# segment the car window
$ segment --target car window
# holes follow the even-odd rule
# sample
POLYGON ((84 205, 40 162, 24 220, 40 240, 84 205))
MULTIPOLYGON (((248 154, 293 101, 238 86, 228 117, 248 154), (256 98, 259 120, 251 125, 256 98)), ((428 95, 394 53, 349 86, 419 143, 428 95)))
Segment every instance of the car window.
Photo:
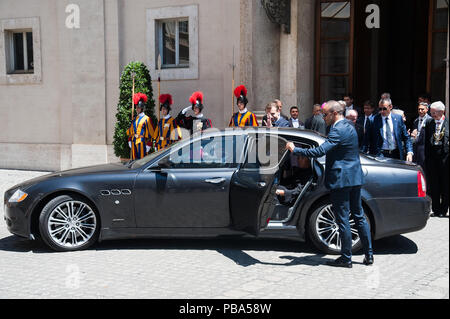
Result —
POLYGON ((179 169, 188 168, 236 168, 241 160, 242 162, 242 154, 245 147, 246 135, 231 135, 229 136, 215 136, 192 140, 191 143, 185 145, 172 151, 169 155, 169 162, 172 168, 179 169))
POLYGON ((245 163, 243 167, 245 169, 256 169, 261 170, 268 169, 272 169, 276 167, 280 164, 284 157, 287 152, 286 147, 286 140, 282 138, 274 136, 264 134, 260 134, 252 139, 249 146, 247 158, 245 163))

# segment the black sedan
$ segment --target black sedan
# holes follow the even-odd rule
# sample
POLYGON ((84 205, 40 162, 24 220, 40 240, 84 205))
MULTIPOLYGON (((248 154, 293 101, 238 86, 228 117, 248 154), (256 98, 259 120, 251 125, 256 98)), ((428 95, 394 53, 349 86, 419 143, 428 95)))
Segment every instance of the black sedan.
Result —
MULTIPOLYGON (((314 132, 295 129, 237 128, 224 130, 210 130, 178 142, 168 149, 152 154, 141 160, 125 164, 117 163, 58 172, 24 182, 6 191, 4 196, 5 220, 9 231, 16 235, 32 239, 40 238, 51 248, 58 251, 84 250, 97 241, 115 239, 160 237, 204 237, 253 235, 294 236, 303 241, 308 240, 323 253, 336 254, 340 252, 340 241, 337 226, 327 190, 323 185, 325 158, 307 160, 295 157, 285 150, 286 142, 293 142, 300 147, 316 147, 325 141, 324 137, 314 132), (276 195, 279 189, 290 190, 296 187, 300 190, 292 197, 276 195)), ((360 155, 366 182, 362 190, 363 207, 374 239, 420 230, 425 227, 430 214, 430 200, 427 196, 424 176, 419 166, 396 160, 374 158, 360 155)), ((357 231, 352 221, 353 250, 357 251, 361 246, 357 231)))

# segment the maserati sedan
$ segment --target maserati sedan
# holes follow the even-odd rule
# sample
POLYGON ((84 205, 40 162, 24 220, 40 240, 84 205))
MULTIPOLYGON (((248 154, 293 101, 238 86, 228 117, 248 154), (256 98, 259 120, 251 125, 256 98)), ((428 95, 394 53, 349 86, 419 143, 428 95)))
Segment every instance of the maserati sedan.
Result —
MULTIPOLYGON (((55 251, 69 251, 85 249, 100 240, 160 237, 188 237, 207 238, 221 236, 293 236, 302 241, 309 241, 319 250, 327 254, 339 254, 341 242, 328 191, 324 186, 324 169, 325 157, 313 160, 297 158, 285 149, 286 142, 293 142, 299 147, 309 148, 318 146, 325 141, 324 137, 312 131, 295 129, 236 128, 223 130, 209 130, 180 141, 169 148, 152 154, 140 160, 126 163, 116 163, 57 172, 30 180, 13 187, 4 193, 5 219, 9 231, 13 234, 34 240, 39 238, 55 251), (278 189, 286 190, 285 198, 279 196, 278 189), (295 187, 299 192, 288 192, 295 187), (288 199, 287 193, 294 194, 288 199)), ((425 179, 420 166, 397 160, 371 157, 361 154, 361 161, 365 178, 362 194, 363 208, 374 239, 420 230, 426 226, 430 211, 430 199, 426 195, 425 179)), ((353 251, 361 249, 360 238, 352 220, 353 251)))

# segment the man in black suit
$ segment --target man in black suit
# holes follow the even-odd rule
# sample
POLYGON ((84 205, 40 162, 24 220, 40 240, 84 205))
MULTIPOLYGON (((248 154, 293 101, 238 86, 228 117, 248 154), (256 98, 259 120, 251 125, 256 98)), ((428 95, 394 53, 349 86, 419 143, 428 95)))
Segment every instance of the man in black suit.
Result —
POLYGON ((297 128, 304 129, 305 127, 303 122, 299 120, 298 115, 299 117, 299 110, 297 106, 292 106, 290 109, 290 113, 289 126, 292 127, 297 128))
POLYGON ((370 100, 369 100, 364 103, 363 114, 360 115, 357 120, 357 125, 358 125, 363 128, 363 144, 364 144, 367 132, 369 131, 371 122, 372 121, 374 116, 375 116, 375 108, 373 104, 370 100))
POLYGON ((364 127, 360 125, 357 121, 358 117, 358 114, 356 110, 350 110, 347 112, 346 119, 348 120, 353 124, 356 130, 358 137, 358 145, 360 149, 363 145, 364 137, 364 127))
POLYGON ((419 165, 425 170, 425 128, 428 122, 432 120, 432 117, 428 115, 428 104, 425 102, 420 102, 418 106, 418 111, 419 117, 414 120, 413 125, 413 130, 411 134, 411 138, 413 143, 413 150, 414 154, 413 161, 419 165))
POLYGON ((428 185, 432 200, 432 208, 434 216, 440 217, 444 217, 447 213, 449 205, 448 199, 449 195, 448 179, 449 173, 449 164, 448 160, 449 150, 449 123, 448 119, 445 115, 445 105, 441 102, 437 102, 430 105, 432 119, 426 124, 425 131, 425 163, 427 174, 428 185))
POLYGON ((320 133, 326 136, 326 132, 327 126, 323 118, 323 116, 322 109, 320 104, 315 104, 313 107, 313 116, 306 120, 305 124, 305 128, 308 129, 313 130, 320 133))
POLYGON ((353 95, 349 93, 349 94, 344 95, 343 100, 346 104, 345 109, 345 116, 347 116, 348 111, 352 110, 356 110, 359 113, 361 113, 359 109, 359 108, 354 105, 354 99, 353 95))

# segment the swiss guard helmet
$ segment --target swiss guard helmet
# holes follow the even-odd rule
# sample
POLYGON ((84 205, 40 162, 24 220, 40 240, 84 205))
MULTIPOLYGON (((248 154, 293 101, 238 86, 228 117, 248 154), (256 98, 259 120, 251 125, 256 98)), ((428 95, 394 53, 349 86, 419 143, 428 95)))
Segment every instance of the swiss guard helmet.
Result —
POLYGON ((244 85, 240 85, 235 89, 234 93, 237 99, 237 103, 241 102, 246 106, 248 103, 247 96, 246 98, 247 92, 247 90, 245 86, 244 85))
POLYGON ((201 92, 194 92, 190 98, 190 101, 192 105, 192 110, 194 110, 194 107, 198 107, 201 113, 202 111, 204 106, 203 105, 203 93, 201 92))
POLYGON ((142 93, 136 93, 133 97, 133 101, 136 108, 142 108, 144 111, 148 99, 147 95, 146 95, 142 93))
POLYGON ((159 99, 161 104, 161 108, 166 108, 168 113, 171 111, 171 105, 173 104, 173 100, 171 95, 169 94, 162 94, 159 99))

